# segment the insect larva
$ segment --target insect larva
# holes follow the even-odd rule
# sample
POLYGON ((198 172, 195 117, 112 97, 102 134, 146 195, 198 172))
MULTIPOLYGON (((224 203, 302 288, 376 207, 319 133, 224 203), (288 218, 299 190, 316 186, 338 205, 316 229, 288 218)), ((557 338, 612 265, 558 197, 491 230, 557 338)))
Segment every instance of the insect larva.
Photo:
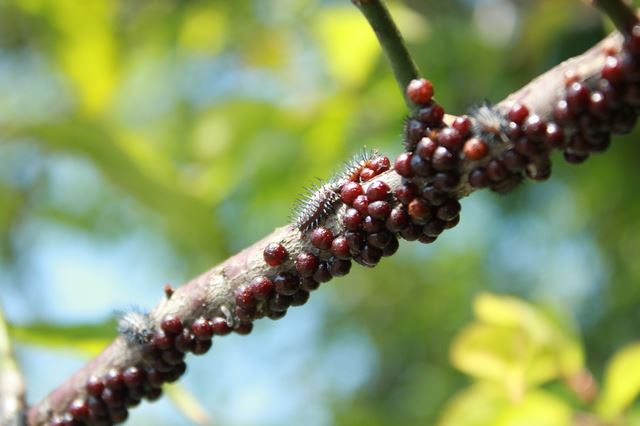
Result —
POLYGON ((361 152, 353 156, 352 159, 345 163, 343 171, 333 180, 337 180, 343 184, 349 181, 359 181, 362 170, 370 167, 372 160, 379 156, 377 151, 364 149, 361 152))
POLYGON ((136 308, 135 308, 127 312, 119 312, 118 325, 117 327, 118 333, 126 339, 128 343, 141 345, 148 342, 152 337, 154 330, 154 326, 153 321, 148 313, 143 312, 136 308))
POLYGON ((299 230, 304 233, 308 232, 325 221, 328 216, 333 212, 336 204, 340 200, 339 191, 342 184, 339 182, 331 181, 325 184, 319 183, 305 190, 308 192, 299 199, 294 210, 294 214, 293 225, 299 230))
POLYGON ((352 181, 358 182, 361 180, 363 171, 367 171, 376 174, 371 168, 372 161, 380 157, 376 151, 363 150, 346 163, 345 166, 341 172, 325 183, 319 180, 317 184, 306 189, 306 192, 298 201, 294 211, 292 223, 301 232, 306 233, 322 224, 334 211, 336 206, 340 199, 340 190, 345 183, 352 181))
POLYGON ((508 123, 504 115, 490 104, 491 103, 485 102, 470 110, 470 115, 472 119, 472 132, 477 136, 488 142, 499 140, 507 140, 505 133, 505 130, 508 123))

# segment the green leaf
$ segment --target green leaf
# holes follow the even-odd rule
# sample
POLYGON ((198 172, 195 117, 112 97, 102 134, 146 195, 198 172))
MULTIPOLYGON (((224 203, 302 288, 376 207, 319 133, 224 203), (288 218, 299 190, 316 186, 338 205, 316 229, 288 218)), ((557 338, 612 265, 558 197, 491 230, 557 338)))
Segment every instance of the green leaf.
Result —
POLYGON ((476 378, 501 383, 508 392, 512 399, 519 400, 529 387, 553 379, 557 374, 556 364, 552 353, 540 347, 522 330, 515 328, 504 328, 483 324, 476 323, 466 327, 456 338, 452 346, 450 357, 453 365, 460 370, 476 378))
POLYGON ((88 113, 98 115, 104 112, 112 100, 119 83, 120 75, 119 53, 116 34, 113 30, 113 21, 117 12, 116 6, 108 0, 98 0, 87 3, 79 2, 57 2, 52 14, 53 24, 62 35, 57 51, 58 58, 61 67, 75 88, 83 110, 88 113))
POLYGON ((612 419, 619 415, 637 398, 640 391, 640 342, 628 346, 618 351, 608 364, 605 373, 603 389, 598 405, 598 412, 607 419, 612 419))
POLYGON ((38 322, 25 325, 9 325, 9 333, 12 338, 22 343, 50 348, 61 348, 76 351, 87 357, 94 356, 100 353, 116 336, 116 326, 114 320, 110 320, 102 323, 91 325, 58 325, 42 322, 38 322))
POLYGON ((540 310, 516 298, 486 294, 482 294, 475 299, 474 310, 478 320, 462 330, 455 339, 451 347, 450 358, 453 365, 460 370, 478 379, 501 383, 512 400, 519 400, 532 387, 556 378, 572 375, 581 370, 584 364, 583 349, 578 339, 567 330, 559 326, 540 310))
POLYGON ((516 404, 511 404, 502 414, 495 426, 566 426, 572 423, 573 409, 564 401, 549 392, 541 390, 536 390, 527 394, 522 401, 516 404))
POLYGON ((436 426, 565 426, 571 424, 572 410, 570 406, 549 392, 537 390, 529 392, 519 401, 513 402, 499 387, 486 383, 478 383, 462 391, 448 402, 439 421, 436 426))
POLYGON ((478 383, 463 390, 448 401, 436 426, 479 426, 494 425, 498 419, 499 413, 506 409, 507 401, 503 393, 497 386, 486 383, 478 383))
POLYGON ((478 319, 482 322, 500 327, 515 328, 522 330, 531 339, 533 344, 537 346, 542 350, 550 350, 556 359, 558 374, 571 375, 581 371, 584 366, 584 351, 579 338, 567 324, 561 324, 547 313, 536 307, 516 298, 485 293, 478 296, 474 302, 474 311, 478 319))
POLYGON ((551 328, 549 323, 534 307, 519 299, 513 297, 496 295, 487 293, 482 293, 474 301, 474 312, 477 318, 484 323, 502 327, 509 327, 520 328, 527 331, 530 337, 541 343, 547 343, 552 340, 554 332, 551 328))

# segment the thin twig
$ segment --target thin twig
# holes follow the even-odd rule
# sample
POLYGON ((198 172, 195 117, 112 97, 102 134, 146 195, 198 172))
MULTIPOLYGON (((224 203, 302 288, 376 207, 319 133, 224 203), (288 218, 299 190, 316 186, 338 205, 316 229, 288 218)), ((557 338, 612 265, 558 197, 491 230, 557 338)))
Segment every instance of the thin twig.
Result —
POLYGON ((609 17, 621 33, 629 33, 633 27, 638 23, 638 18, 631 6, 624 0, 591 0, 590 3, 609 17))
POLYGON ((413 112, 416 107, 414 103, 409 100, 406 94, 406 87, 410 81, 419 77, 419 71, 409 52, 401 35, 383 0, 351 0, 362 13, 374 31, 383 50, 392 68, 396 80, 399 86, 408 109, 413 112))

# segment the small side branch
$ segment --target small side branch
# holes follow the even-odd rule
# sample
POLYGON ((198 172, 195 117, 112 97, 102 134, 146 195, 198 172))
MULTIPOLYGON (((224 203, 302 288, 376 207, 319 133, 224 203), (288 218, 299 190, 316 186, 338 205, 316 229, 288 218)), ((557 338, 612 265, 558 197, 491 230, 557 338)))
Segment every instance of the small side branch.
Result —
POLYGON ((410 81, 419 77, 419 71, 409 52, 401 35, 383 0, 351 0, 362 13, 374 31, 385 54, 392 67, 393 72, 409 110, 413 111, 417 106, 406 97, 406 88, 410 81))
POLYGON ((638 18, 631 6, 624 0, 591 0, 590 3, 601 11, 611 19, 620 32, 625 33, 630 33, 634 25, 638 24, 638 18))

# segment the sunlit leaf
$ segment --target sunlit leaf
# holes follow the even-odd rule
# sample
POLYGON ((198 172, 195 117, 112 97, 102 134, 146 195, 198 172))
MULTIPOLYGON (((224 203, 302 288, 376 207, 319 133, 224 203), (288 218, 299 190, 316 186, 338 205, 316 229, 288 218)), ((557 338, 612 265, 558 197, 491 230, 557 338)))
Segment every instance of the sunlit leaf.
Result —
POLYGON ((168 384, 163 387, 163 390, 174 405, 180 410, 186 418, 195 424, 200 425, 212 425, 212 424, 206 411, 197 400, 195 396, 180 384, 168 384))
POLYGON ((553 379, 573 375, 583 367, 583 355, 581 345, 571 334, 565 333, 553 321, 532 305, 515 298, 486 294, 477 297, 474 303, 474 308, 478 321, 469 325, 458 334, 451 347, 450 356, 452 364, 460 370, 476 378, 501 383, 512 400, 518 401, 529 388, 553 379))
POLYGON ((355 7, 346 6, 340 6, 323 8, 315 26, 319 43, 325 54, 324 58, 331 76, 343 86, 359 86, 369 74, 380 53, 380 49, 373 32, 355 7))
POLYGON ((519 299, 513 297, 496 295, 487 293, 484 293, 475 298, 473 307, 476 317, 481 321, 487 324, 503 327, 509 327, 520 328, 526 330, 531 338, 540 343, 546 343, 550 342, 553 336, 553 331, 550 327, 549 322, 531 305, 519 299))
POLYGON ((553 351, 557 361, 559 372, 565 375, 571 375, 581 370, 584 365, 584 351, 578 338, 566 325, 562 325, 547 313, 536 307, 522 300, 512 297, 483 293, 474 299, 474 313, 479 320, 485 323, 508 328, 513 327, 523 330, 539 348, 548 348, 553 351))
POLYGON ((521 402, 509 405, 502 414, 495 426, 566 426, 571 424, 573 413, 573 408, 561 399, 549 392, 541 390, 537 390, 528 393, 521 402))
POLYGON ((557 371, 553 355, 548 351, 541 350, 524 331, 514 328, 503 328, 482 324, 472 324, 461 331, 453 342, 451 350, 451 362, 458 369, 477 378, 502 383, 509 393, 512 399, 519 400, 529 386, 549 380, 556 376, 557 371))
POLYGON ((119 81, 119 73, 117 61, 118 54, 115 36, 112 26, 115 12, 115 2, 107 0, 93 0, 89 2, 81 2, 73 0, 55 0, 54 17, 56 25, 63 35, 58 51, 62 67, 77 88, 80 100, 86 112, 93 114, 103 112, 111 100, 119 81))
POLYGON ((437 426, 482 426, 495 425, 500 413, 507 407, 508 403, 503 393, 497 386, 485 383, 479 383, 461 391, 448 401, 443 410, 437 426))
POLYGON ((640 343, 635 343, 618 351, 610 361, 607 366, 605 373, 602 396, 598 403, 598 411, 607 418, 613 418, 622 413, 638 396, 640 392, 640 343))
POLYGON ((495 386, 480 383, 472 386, 464 390, 452 398, 445 407, 437 426, 566 426, 570 424, 572 416, 572 408, 563 401, 549 392, 537 390, 529 392, 518 402, 511 402, 505 393, 495 386))

